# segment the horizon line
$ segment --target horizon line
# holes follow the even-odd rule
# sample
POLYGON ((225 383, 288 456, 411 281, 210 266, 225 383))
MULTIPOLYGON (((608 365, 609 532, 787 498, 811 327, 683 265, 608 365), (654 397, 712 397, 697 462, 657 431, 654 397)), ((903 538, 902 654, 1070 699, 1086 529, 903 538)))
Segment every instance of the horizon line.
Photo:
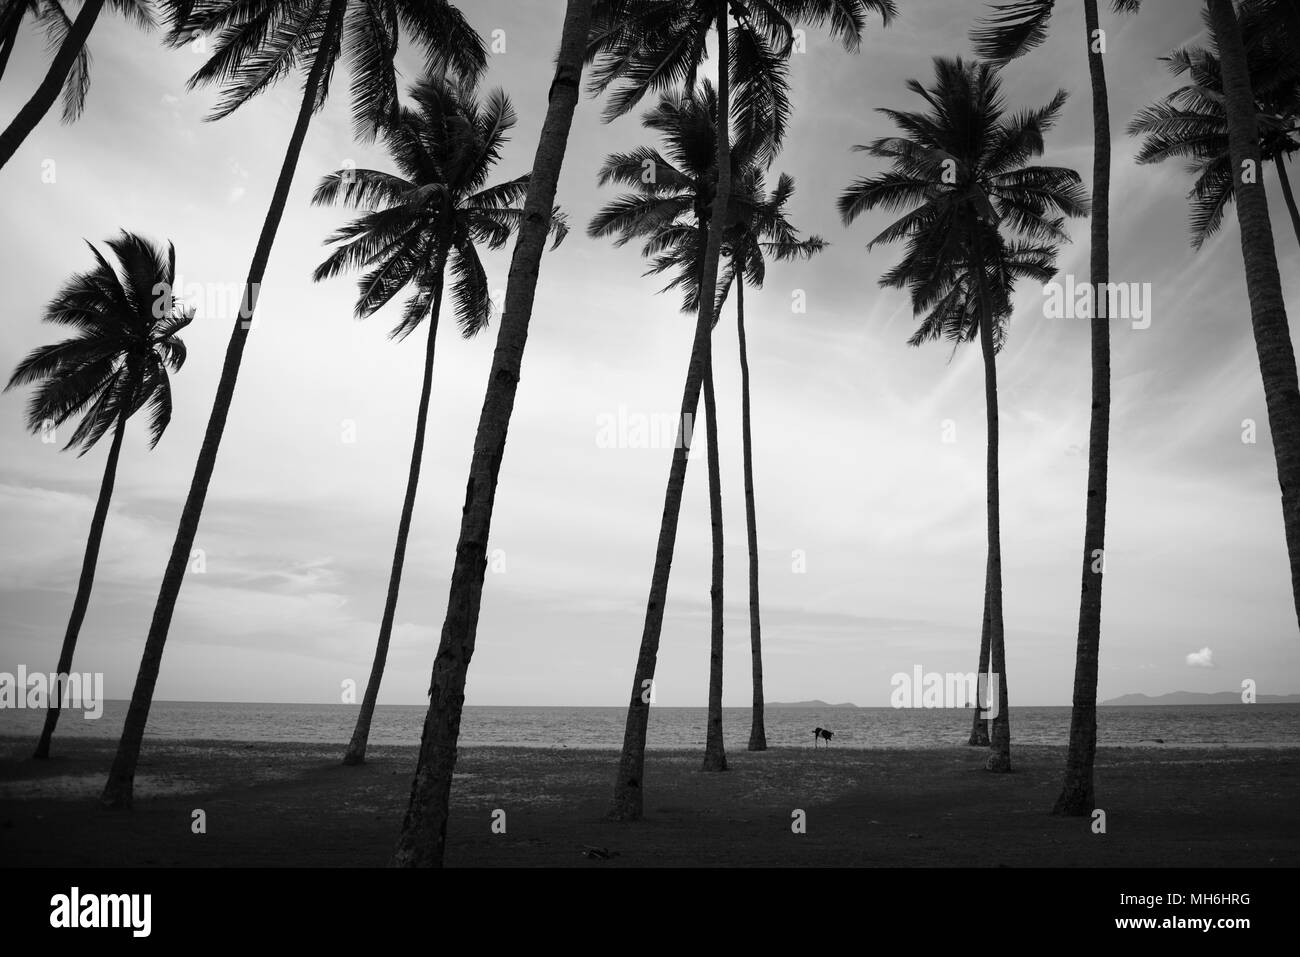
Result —
MULTIPOLYGON (((182 704, 220 704, 332 706, 359 708, 360 704, 329 701, 277 701, 234 699, 172 699, 156 698, 153 703, 182 704)), ((464 707, 520 708, 532 709, 561 708, 625 709, 627 704, 494 704, 490 703, 468 704, 464 707)), ((851 702, 826 702, 823 706, 829 708, 896 711, 903 710, 971 710, 972 706, 957 708, 900 708, 889 705, 861 705, 851 702)), ((1238 693, 1229 691, 1219 692, 1190 692, 1177 691, 1156 695, 1134 692, 1116 696, 1110 700, 1138 695, 1154 700, 1176 694, 1217 695, 1238 693)), ((1013 705, 1012 710, 1019 708, 1073 708, 1072 703, 1056 704, 1030 704, 1013 705)), ((379 703, 377 707, 427 707, 427 702, 379 703)), ((707 709, 707 703, 696 705, 652 705, 658 709, 707 709)), ((1258 697, 1300 697, 1300 692, 1269 692, 1258 697)), ((799 706, 801 702, 767 702, 768 708, 786 708, 799 706)), ((751 704, 738 705, 723 705, 724 709, 751 710, 751 704)), ((130 699, 105 697, 104 703, 130 703, 130 699)), ((808 705, 810 711, 819 705, 808 705)), ((1105 706, 1105 702, 1099 701, 1098 706, 1105 706)), ((1300 704, 1299 702, 1277 702, 1300 704)))

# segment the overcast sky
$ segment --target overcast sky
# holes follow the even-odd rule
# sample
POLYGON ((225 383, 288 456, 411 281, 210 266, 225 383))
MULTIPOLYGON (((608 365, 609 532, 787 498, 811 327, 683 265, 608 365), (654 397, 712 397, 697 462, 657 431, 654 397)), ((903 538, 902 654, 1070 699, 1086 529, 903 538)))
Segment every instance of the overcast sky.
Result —
MULTIPOLYGON (((832 245, 814 262, 772 266, 748 308, 767 697, 887 704, 894 672, 975 670, 985 562, 983 369, 977 347, 906 346, 915 322, 904 294, 876 286, 901 249, 863 247, 889 220, 873 214, 843 229, 833 203, 852 178, 881 168, 851 146, 894 132, 874 106, 917 107, 905 79, 929 80, 931 55, 970 53, 967 31, 981 4, 900 0, 901 16, 887 32, 874 19, 856 56, 814 29, 792 64, 795 118, 775 169, 796 177, 792 221, 832 245)), ((1139 168, 1124 127, 1137 110, 1174 87, 1158 56, 1199 36, 1198 3, 1149 0, 1139 18, 1105 17, 1113 125, 1111 280, 1152 284, 1150 328, 1114 321, 1111 475, 1099 695, 1231 690, 1253 677, 1262 693, 1300 692, 1300 665, 1272 448, 1250 324, 1235 213, 1199 254, 1187 247, 1186 175, 1180 164, 1139 168), (1243 419, 1258 422, 1258 442, 1242 442, 1243 419)), ((186 577, 156 693, 162 699, 337 702, 344 678, 365 684, 382 609, 419 395, 424 334, 388 341, 400 304, 357 323, 353 276, 312 285, 324 238, 346 215, 307 202, 319 177, 348 163, 389 170, 381 148, 353 143, 344 73, 311 128, 273 254, 198 538, 207 569, 186 577)), ((0 174, 2 366, 61 334, 39 318, 62 280, 92 263, 82 239, 100 243, 124 228, 176 245, 181 281, 202 288, 169 432, 151 453, 140 420, 130 425, 75 669, 104 672, 108 697, 128 697, 230 333, 220 287, 242 282, 284 152, 302 81, 288 79, 223 122, 203 123, 216 91, 184 89, 201 56, 172 50, 106 12, 92 34, 93 82, 84 119, 67 127, 48 117, 0 174)), ((500 486, 468 704, 623 704, 638 650, 671 450, 600 447, 602 416, 671 416, 679 405, 693 322, 644 270, 637 251, 587 239, 580 229, 545 259, 500 486)), ((1087 321, 1044 318, 1042 289, 1023 287, 999 365, 1006 642, 1011 704, 1069 704, 1073 676, 1087 464, 1089 362, 1087 321)), ((109 443, 79 459, 23 431, 25 391, 0 398, 0 671, 54 668, 109 443)), ((446 323, 440 339, 424 468, 381 703, 424 702, 446 599, 465 480, 496 329, 460 342, 446 323)), ((659 704, 703 705, 707 699, 709 535, 702 430, 688 478, 656 681, 659 704)), ((536 145, 564 7, 559 0, 466 0, 461 7, 484 36, 505 41, 484 82, 508 90, 522 118, 496 179, 526 172, 536 145)), ((727 559, 726 705, 749 704, 750 674, 735 315, 730 309, 715 335, 727 559)), ((1061 85, 1073 93, 1043 161, 1076 168, 1090 184, 1092 130, 1081 11, 1063 3, 1047 45, 1005 71, 1012 107, 1039 106, 1061 85)), ((649 141, 635 115, 603 126, 599 101, 581 99, 557 197, 580 228, 614 193, 597 189, 594 175, 605 154, 649 141)), ((49 62, 39 35, 27 29, 0 85, 0 117, 14 116, 49 62)), ((1300 313, 1298 250, 1271 166, 1265 175, 1290 315, 1300 313)), ((1088 223, 1076 220, 1060 269, 1086 282, 1088 223)), ((505 287, 508 252, 485 257, 494 288, 505 287)), ((418 66, 409 50, 398 58, 408 81, 418 66)))

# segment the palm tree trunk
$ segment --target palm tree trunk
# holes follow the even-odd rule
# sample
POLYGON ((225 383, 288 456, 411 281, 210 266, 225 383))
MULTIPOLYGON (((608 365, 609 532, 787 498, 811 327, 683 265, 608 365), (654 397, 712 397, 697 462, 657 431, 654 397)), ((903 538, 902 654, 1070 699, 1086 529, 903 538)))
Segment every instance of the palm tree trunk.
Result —
MULTIPOLYGON (((636 666, 610 815, 613 819, 627 821, 641 819, 643 808, 644 751, 648 725, 650 700, 686 472, 689 450, 679 431, 679 441, 672 458, 640 648, 636 666)), ((718 64, 717 181, 701 280, 699 309, 680 413, 683 426, 696 412, 705 371, 708 344, 713 322, 719 257, 731 185, 731 167, 728 118, 730 114, 728 10, 727 0, 717 0, 718 64)))
MULTIPOLYGON (((979 656, 978 663, 979 667, 978 676, 986 676, 989 670, 990 644, 990 626, 989 601, 991 586, 986 564, 986 577, 979 656)), ((977 679, 977 688, 972 729, 968 742, 969 746, 989 747, 990 742, 988 726, 989 720, 982 716, 987 711, 989 703, 981 699, 980 685, 977 679)))
POLYGON ((717 445, 718 435, 712 361, 711 335, 706 342, 706 365, 703 383, 708 448, 707 459, 712 550, 711 589, 711 634, 706 747, 702 770, 719 772, 727 769, 723 736, 722 707, 724 644, 724 616, 723 597, 724 575, 724 548, 719 455, 717 445))
MULTIPOLYGON (((134 775, 171 620, 188 564, 234 392, 248 333, 253 319, 258 293, 287 200, 297 163, 313 113, 322 76, 332 53, 329 42, 322 43, 309 74, 298 115, 254 255, 241 302, 241 315, 235 319, 205 435, 163 579, 118 748, 102 798, 107 807, 129 807, 132 801, 134 775)), ((347 0, 331 0, 324 36, 335 36, 347 6, 347 0)))
POLYGON ((1213 31, 1220 54, 1232 166, 1237 180, 1235 191, 1252 324, 1262 378, 1281 492, 1285 535, 1291 571, 1293 598, 1300 622, 1300 388, 1276 259, 1267 201, 1260 176, 1262 171, 1254 97, 1250 86, 1247 57, 1231 0, 1207 0, 1213 31), (1241 181, 1248 166, 1255 171, 1251 182, 1241 181))
MULTIPOLYGON (((117 423, 104 471, 96 507, 93 515, 78 587, 57 665, 57 675, 67 675, 71 670, 73 656, 92 590, 100 546, 115 482, 115 477, 127 418, 124 411, 117 423)), ((51 694, 42 732, 34 755, 36 759, 48 759, 51 739, 60 715, 60 695, 51 694)))
POLYGON ((1285 167, 1287 159, 1285 154, 1281 154, 1274 160, 1286 204, 1298 242, 1300 242, 1300 211, 1297 206, 1285 167))
POLYGON ((736 274, 738 343, 742 390, 742 432, 744 483, 749 564, 749 600, 753 694, 751 728, 748 746, 749 751, 764 751, 767 747, 765 734, 759 592, 758 551, 753 475, 751 422, 750 381, 745 328, 743 291, 744 275, 738 264, 736 274))
POLYGON ((983 252, 982 224, 976 222, 972 230, 974 258, 982 314, 980 334, 984 362, 987 422, 987 507, 988 543, 986 605, 989 619, 990 653, 989 668, 997 684, 998 708, 992 722, 990 755, 986 766, 989 771, 1010 772, 1010 734, 1002 607, 1002 585, 1000 539, 1000 499, 998 463, 999 437, 996 367, 992 326, 993 320, 988 294, 983 252))
MULTIPOLYGON (((1052 813, 1073 816, 1090 815, 1095 807, 1094 780, 1100 629, 1108 471, 1108 440, 1110 401, 1110 344, 1106 294, 1097 292, 1091 326, 1092 397, 1081 593, 1069 745, 1063 786, 1052 813)), ((1086 40, 1092 92, 1094 144, 1091 220, 1090 280, 1094 290, 1105 290, 1109 277, 1109 191, 1111 148, 1107 89, 1102 54, 1093 50, 1092 38, 1099 25, 1097 0, 1085 0, 1086 40)))
POLYGON ((20 30, 24 11, 22 6, 18 3, 12 3, 12 9, 6 12, 6 16, 0 20, 0 79, 2 79, 9 59, 16 42, 16 38, 20 30))
POLYGON ((351 740, 343 760, 343 765, 352 766, 364 763, 369 732, 386 661, 400 588, 406 548, 417 494, 426 431, 434 365, 436 337, 443 292, 446 252, 445 245, 440 248, 433 269, 434 295, 430 317, 422 386, 405 496, 401 513, 387 595, 372 668, 351 740))
POLYGON ((394 866, 442 866, 453 770, 467 673, 474 648, 494 499, 527 338, 540 266, 573 116, 578 98, 592 6, 591 0, 569 0, 555 75, 549 91, 549 103, 531 173, 522 225, 511 262, 504 309, 476 436, 443 631, 432 671, 430 697, 410 799, 393 858, 394 866))
POLYGON ((82 50, 104 4, 104 0, 86 0, 72 24, 70 31, 57 52, 44 78, 36 91, 0 136, 0 169, 10 160, 19 147, 55 103, 73 66, 82 50))

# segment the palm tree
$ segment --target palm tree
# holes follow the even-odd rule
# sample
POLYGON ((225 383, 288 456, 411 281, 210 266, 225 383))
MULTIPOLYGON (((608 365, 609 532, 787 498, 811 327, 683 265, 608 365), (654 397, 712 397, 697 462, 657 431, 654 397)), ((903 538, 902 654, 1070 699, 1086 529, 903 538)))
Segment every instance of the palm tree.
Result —
MULTIPOLYGON (((756 156, 771 158, 783 140, 790 113, 786 72, 797 23, 828 26, 851 52, 859 47, 868 12, 878 12, 887 25, 895 11, 893 0, 662 0, 595 0, 594 26, 587 56, 594 61, 593 91, 610 93, 604 117, 609 121, 630 111, 647 92, 661 92, 680 84, 692 91, 711 34, 716 36, 718 116, 732 118, 739 131, 737 144, 756 156), (734 80, 736 106, 734 118, 731 105, 734 80)), ((610 817, 621 820, 638 820, 642 815, 644 755, 650 700, 689 451, 679 440, 671 464, 644 625, 632 688, 610 817)), ((702 291, 679 417, 682 425, 694 416, 707 369, 723 228, 731 187, 731 123, 718 123, 716 168, 718 176, 701 276, 702 291)))
MULTIPOLYGON (((1093 767, 1096 744, 1096 707, 1103 568, 1108 474, 1110 398, 1110 346, 1109 319, 1103 297, 1093 297, 1099 301, 1090 322, 1091 406, 1083 556, 1081 570, 1081 591, 1070 738, 1064 789, 1056 804, 1056 813, 1082 815, 1093 810, 1093 767)), ((1104 289, 1109 281, 1109 197, 1111 146, 1107 85, 1104 64, 1104 41, 1097 0, 1084 0, 1085 43, 1088 57, 1094 139, 1091 206, 1089 280, 1093 289, 1104 289)), ((1054 0, 1023 0, 994 7, 994 14, 973 34, 977 49, 985 57, 1001 64, 1034 48, 1046 38, 1054 0)), ((1141 0, 1112 0, 1111 9, 1116 14, 1137 12, 1141 0)), ((971 743, 978 743, 984 730, 976 708, 971 743)))
MULTIPOLYGON (((56 52, 46 75, 34 94, 0 135, 0 169, 4 166, 52 107, 62 89, 64 99, 63 122, 72 122, 82 113, 89 84, 89 58, 86 42, 106 0, 84 0, 75 20, 70 18, 58 0, 7 0, 0 12, 0 74, 2 74, 25 13, 30 13, 44 25, 49 43, 56 52)), ((107 0, 108 7, 123 15, 129 22, 146 29, 152 28, 155 23, 149 0, 107 0)))
POLYGON ((345 45, 353 68, 353 111, 358 135, 371 137, 391 119, 397 106, 396 77, 393 60, 399 39, 398 21, 425 49, 429 62, 470 78, 481 72, 486 55, 480 38, 448 0, 334 0, 306 6, 284 0, 274 0, 251 8, 241 0, 168 0, 173 26, 168 42, 179 46, 197 31, 214 39, 215 52, 191 79, 191 86, 220 83, 224 91, 212 119, 227 116, 297 66, 309 64, 301 102, 269 208, 252 259, 238 317, 234 322, 212 409, 159 594, 117 754, 102 799, 110 806, 130 806, 137 760, 173 612, 185 574, 230 407, 259 292, 312 115, 325 105, 334 65, 345 45))
MULTIPOLYGON (((405 339, 428 316, 429 331, 413 449, 385 605, 373 665, 344 765, 362 764, 392 630, 421 467, 445 274, 450 266, 457 322, 464 337, 473 337, 488 324, 494 308, 477 244, 500 250, 521 224, 528 179, 527 175, 492 186, 485 185, 518 118, 505 92, 494 89, 481 104, 470 81, 455 85, 432 76, 410 89, 418 109, 405 108, 383 134, 398 174, 369 170, 343 169, 322 179, 312 203, 370 207, 368 212, 330 237, 328 242, 340 244, 313 275, 316 282, 334 276, 346 267, 366 268, 355 309, 358 319, 370 316, 408 286, 414 291, 391 338, 405 339)), ((557 210, 550 223, 557 246, 568 230, 557 210)))
MULTIPOLYGON (((722 247, 723 275, 717 295, 715 326, 720 319, 722 307, 734 283, 737 300, 737 327, 742 390, 742 441, 749 563, 749 597, 753 699, 748 751, 766 750, 762 665, 757 538, 753 483, 750 381, 744 317, 744 284, 761 288, 765 277, 767 255, 779 261, 810 258, 829 244, 815 235, 802 240, 788 219, 786 207, 794 191, 794 180, 783 173, 771 195, 767 194, 764 170, 758 163, 736 168, 735 179, 737 183, 722 247)), ((664 237, 672 240, 672 251, 657 257, 653 271, 660 273, 674 264, 682 264, 678 283, 687 286, 687 311, 694 311, 704 249, 699 230, 687 230, 677 236, 664 237)))
POLYGON ((707 701, 706 740, 702 770, 708 772, 727 771, 723 725, 722 705, 724 669, 724 552, 720 460, 718 448, 719 437, 712 357, 712 336, 706 342, 705 368, 702 389, 704 397, 707 442, 706 461, 709 478, 708 489, 711 535, 711 579, 710 594, 711 612, 709 680, 707 701))
MULTIPOLYGON (((1300 389, 1275 252, 1267 203, 1260 174, 1263 161, 1256 98, 1251 88, 1250 66, 1241 30, 1231 0, 1206 0, 1214 42, 1220 58, 1231 163, 1237 181, 1234 186, 1252 325, 1260 366, 1282 498, 1284 525, 1292 578, 1293 598, 1300 622, 1300 389)), ((1300 48, 1300 30, 1288 36, 1288 44, 1293 53, 1300 48)))
MULTIPOLYGON (((686 288, 682 311, 698 314, 703 263, 716 184, 716 120, 719 115, 716 89, 706 79, 692 95, 669 92, 642 119, 642 125, 662 135, 668 156, 650 147, 609 155, 599 174, 599 185, 614 183, 632 187, 634 192, 621 195, 598 212, 587 230, 592 239, 616 236, 619 247, 635 237, 646 239, 642 254, 653 262, 648 273, 658 274, 676 266, 681 272, 665 289, 686 288)), ((723 650, 723 538, 716 410, 712 378, 712 345, 710 336, 702 386, 704 391, 712 548, 710 672, 704 765, 706 771, 726 771, 722 716, 723 650)), ((731 152, 733 182, 756 162, 743 143, 731 152)), ((733 220, 749 197, 736 190, 729 199, 728 218, 733 220)))
MULTIPOLYGON (((139 236, 125 231, 107 243, 118 262, 118 270, 90 243, 96 265, 92 270, 72 276, 46 308, 44 321, 73 328, 73 337, 34 350, 17 367, 4 390, 37 383, 26 413, 30 431, 47 433, 78 414, 81 420, 64 448, 79 447, 83 456, 111 429, 113 436, 90 529, 77 590, 58 661, 57 674, 68 675, 90 596, 127 419, 147 406, 149 415, 150 449, 156 445, 170 422, 172 407, 169 373, 181 369, 187 350, 177 333, 192 321, 194 313, 174 299, 175 250, 170 244, 165 252, 139 236)), ((52 694, 34 758, 46 759, 60 711, 60 695, 52 694)))
POLYGON ((767 197, 762 170, 754 169, 747 174, 753 178, 742 188, 759 199, 755 206, 755 216, 736 225, 724 251, 727 265, 719 298, 719 313, 733 282, 736 290, 737 327, 742 393, 742 448, 749 562, 748 571, 752 681, 752 712, 748 751, 766 750, 760 616, 758 551, 753 473, 750 375, 745 327, 744 290, 746 283, 761 289, 765 276, 765 257, 770 255, 777 260, 808 259, 829 245, 817 235, 801 240, 788 218, 785 208, 794 192, 794 179, 782 173, 773 192, 767 197))
POLYGON ((907 240, 904 259, 880 279, 883 286, 909 287, 914 310, 919 313, 944 303, 962 269, 967 266, 975 279, 973 292, 980 309, 979 332, 985 367, 985 392, 988 423, 987 487, 988 548, 985 607, 989 633, 989 669, 997 677, 999 704, 993 723, 989 771, 1010 771, 1010 738, 1002 608, 995 319, 1000 303, 988 281, 988 273, 1001 263, 1001 226, 1030 243, 1065 243, 1064 216, 1084 215, 1088 204, 1078 174, 1068 168, 1024 165, 1044 151, 1043 133, 1055 122, 1067 96, 1062 90, 1042 108, 1008 116, 996 67, 940 57, 934 60, 935 80, 930 88, 910 79, 907 88, 926 100, 931 112, 921 113, 882 109, 906 135, 879 139, 858 149, 892 162, 887 172, 853 182, 839 199, 839 209, 846 226, 869 210, 907 211, 868 244, 907 240))
POLYGON ((551 228, 556 190, 579 92, 585 47, 593 10, 589 0, 569 0, 554 77, 549 89, 548 108, 539 139, 510 268, 503 313, 475 441, 445 620, 431 677, 430 698, 410 800, 393 857, 394 866, 442 866, 453 771, 468 668, 474 649, 495 494, 523 357, 545 243, 551 228))
MULTIPOLYGON (((1193 81, 1140 112, 1127 127, 1130 134, 1146 136, 1136 158, 1139 163, 1153 163, 1177 156, 1193 160, 1188 170, 1197 176, 1188 197, 1191 203, 1191 246, 1199 251, 1205 240, 1219 229, 1225 208, 1233 201, 1235 182, 1232 168, 1219 58, 1213 50, 1196 47, 1178 50, 1166 57, 1175 76, 1189 72, 1193 81)), ((1300 241, 1300 214, 1286 170, 1287 159, 1300 148, 1300 141, 1295 135, 1300 125, 1300 84, 1294 76, 1278 75, 1277 64, 1252 56, 1248 62, 1256 105, 1261 159, 1274 164, 1295 234, 1300 241)), ((1248 23, 1242 22, 1243 38, 1249 50, 1248 23)))

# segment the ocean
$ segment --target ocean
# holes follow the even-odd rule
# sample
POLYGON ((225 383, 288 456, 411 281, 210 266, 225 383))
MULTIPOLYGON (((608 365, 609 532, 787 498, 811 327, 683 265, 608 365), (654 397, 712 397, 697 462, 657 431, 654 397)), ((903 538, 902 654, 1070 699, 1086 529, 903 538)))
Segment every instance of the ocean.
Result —
MULTIPOLYGON (((1098 737, 1100 746, 1219 746, 1300 747, 1300 704, 1256 704, 1242 705, 1102 707, 1098 712, 1098 737)), ((205 739, 229 741, 272 741, 345 745, 351 735, 357 711, 356 705, 227 703, 157 701, 152 706, 146 735, 159 739, 205 739)), ((820 726, 834 731, 833 747, 859 749, 882 748, 933 748, 965 744, 971 721, 970 710, 866 708, 767 708, 765 720, 768 744, 773 747, 812 747, 812 728, 820 726)), ((625 709, 612 707, 518 707, 468 706, 462 718, 460 745, 470 746, 557 747, 617 750, 622 744, 625 709)), ((657 749, 704 748, 706 708, 655 707, 651 710, 647 747, 657 749)), ((1061 745, 1068 744, 1069 707, 1011 708, 1012 744, 1061 745)), ((425 706, 378 706, 372 724, 370 743, 380 745, 418 745, 425 706)), ((126 711, 125 701, 106 701, 101 718, 87 721, 78 711, 64 712, 55 737, 118 738, 126 711)), ((33 738, 39 734, 44 712, 25 709, 0 709, 0 736, 33 738)), ((724 708, 724 736, 727 749, 743 750, 748 742, 750 708, 724 708)))

